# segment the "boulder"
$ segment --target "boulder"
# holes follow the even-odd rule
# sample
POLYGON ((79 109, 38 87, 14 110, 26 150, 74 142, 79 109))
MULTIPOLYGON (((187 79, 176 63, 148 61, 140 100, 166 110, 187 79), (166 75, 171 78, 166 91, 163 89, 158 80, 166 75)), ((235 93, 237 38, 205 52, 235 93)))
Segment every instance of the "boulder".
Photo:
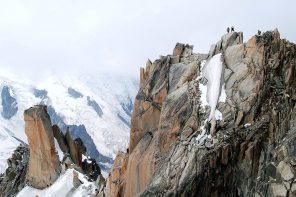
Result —
POLYGON ((54 137, 50 118, 47 112, 47 106, 37 105, 28 109, 24 111, 25 128, 25 132, 27 136, 29 145, 30 152, 29 163, 26 178, 28 184, 34 187, 39 189, 43 189, 51 185, 58 178, 61 171, 61 167, 56 151, 54 141, 54 137))
POLYGON ((269 185, 268 192, 268 196, 271 197, 286 197, 287 195, 287 190, 283 184, 279 183, 272 183, 269 185))
POLYGON ((284 161, 281 161, 277 167, 277 171, 281 177, 284 181, 291 181, 295 176, 295 175, 293 171, 293 167, 288 163, 284 161))

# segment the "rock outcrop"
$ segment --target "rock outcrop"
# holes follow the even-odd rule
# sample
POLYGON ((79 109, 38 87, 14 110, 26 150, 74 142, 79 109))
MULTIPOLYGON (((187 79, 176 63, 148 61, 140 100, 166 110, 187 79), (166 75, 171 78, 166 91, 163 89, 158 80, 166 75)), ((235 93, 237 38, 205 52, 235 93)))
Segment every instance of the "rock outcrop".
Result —
POLYGON ((65 137, 57 125, 53 125, 53 130, 54 136, 58 143, 58 144, 62 151, 64 155, 62 162, 62 165, 64 165, 65 169, 72 168, 73 168, 83 173, 87 176, 89 181, 95 181, 101 173, 101 170, 95 159, 89 157, 85 157, 89 154, 87 154, 87 149, 84 144, 82 140, 79 138, 73 139, 70 133, 70 129, 71 128, 67 127, 65 137), (84 159, 83 157, 82 155, 84 155, 84 159))
POLYGON ((177 43, 172 55, 162 56, 152 63, 148 61, 145 69, 140 69, 140 89, 134 103, 131 125, 129 152, 118 154, 111 169, 106 185, 99 195, 116 196, 263 196, 295 196, 296 180, 296 73, 296 45, 280 38, 280 33, 276 30, 254 36, 243 44, 243 32, 232 32, 225 35, 215 44, 211 48, 209 54, 196 54, 192 52, 193 46, 177 43), (222 89, 218 89, 221 93, 217 108, 217 113, 223 116, 211 122, 206 121, 210 111, 209 107, 202 101, 204 94, 203 84, 209 83, 202 75, 202 66, 218 53, 222 53, 223 73, 221 77, 222 89), (211 130, 212 137, 207 136, 211 130))
POLYGON ((25 186, 25 182, 26 176, 27 166, 29 158, 29 151, 28 146, 24 144, 20 144, 17 148, 13 153, 11 157, 7 160, 8 166, 8 167, 5 172, 5 173, 0 175, 0 196, 9 197, 7 196, 11 197, 16 196, 18 192, 22 190, 25 186))
POLYGON ((97 179, 100 174, 101 176, 101 170, 99 166, 94 159, 86 159, 82 161, 82 167, 83 171, 88 177, 90 181, 96 181, 96 179, 97 179))
POLYGON ((56 139, 64 155, 62 162, 62 164, 66 169, 71 168, 73 168, 83 173, 87 176, 89 181, 95 181, 101 173, 101 170, 95 159, 89 157, 85 157, 89 154, 87 154, 87 149, 84 144, 82 140, 79 138, 73 139, 70 133, 70 129, 71 128, 67 127, 65 137, 57 125, 53 125, 53 130, 54 136, 56 139), (83 157, 82 155, 84 155, 84 159, 83 157))
POLYGON ((82 155, 77 145, 73 139, 72 138, 70 134, 70 131, 68 127, 65 135, 67 146, 68 144, 69 151, 71 158, 76 165, 80 167, 81 167, 82 161, 82 155))
POLYGON ((95 187, 102 190, 105 186, 105 180, 101 173, 101 170, 95 159, 88 156, 86 147, 80 138, 73 139, 71 136, 68 128, 65 137, 57 125, 51 126, 51 121, 47 111, 47 107, 43 105, 37 105, 30 108, 24 112, 25 128, 25 132, 28 138, 29 145, 26 144, 20 141, 21 145, 15 150, 11 157, 7 160, 8 166, 4 174, 0 174, 0 196, 15 196, 27 185, 40 190, 52 185, 59 176, 68 172, 67 170, 73 171, 73 191, 77 189, 84 182, 78 177, 78 172, 86 176, 82 179, 91 182, 96 182, 98 186, 87 186, 90 188, 83 188, 93 193, 95 192, 95 187), (60 163, 57 153, 58 148, 62 150, 63 158, 60 163), (55 147, 55 143, 58 147, 55 147))
POLYGON ((64 169, 73 168, 83 173, 87 176, 89 181, 96 181, 96 180, 101 174, 101 170, 96 160, 88 156, 87 152, 87 148, 85 146, 83 142, 79 137, 75 139, 71 136, 69 127, 67 127, 65 136, 63 133, 62 133, 57 125, 53 125, 52 127, 54 136, 58 143, 58 144, 62 151, 64 155, 62 162, 62 165, 66 168, 64 169))
POLYGON ((68 146, 67 148, 66 140, 63 134, 60 130, 58 126, 57 125, 53 125, 52 128, 54 137, 57 141, 60 148, 64 154, 68 152, 68 146))
POLYGON ((35 188, 41 189, 45 188, 49 186, 58 178, 61 171, 61 166, 56 151, 54 141, 54 137, 50 118, 47 112, 46 106, 38 105, 30 108, 24 112, 25 128, 25 132, 27 136, 29 145, 30 153, 28 168, 26 177, 27 183, 35 188))

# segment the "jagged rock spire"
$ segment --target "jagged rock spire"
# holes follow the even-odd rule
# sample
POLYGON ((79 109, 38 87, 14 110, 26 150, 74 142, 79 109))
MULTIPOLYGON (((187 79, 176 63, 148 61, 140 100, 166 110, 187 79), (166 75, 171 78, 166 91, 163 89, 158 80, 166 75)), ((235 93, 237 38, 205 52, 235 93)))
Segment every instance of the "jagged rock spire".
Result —
POLYGON ((37 105, 28 109, 24 111, 25 128, 25 132, 27 136, 29 144, 30 152, 29 163, 26 177, 27 183, 35 188, 42 189, 47 187, 51 185, 59 176, 61 170, 61 166, 56 152, 54 141, 54 137, 50 118, 47 112, 46 106, 41 105, 37 105))

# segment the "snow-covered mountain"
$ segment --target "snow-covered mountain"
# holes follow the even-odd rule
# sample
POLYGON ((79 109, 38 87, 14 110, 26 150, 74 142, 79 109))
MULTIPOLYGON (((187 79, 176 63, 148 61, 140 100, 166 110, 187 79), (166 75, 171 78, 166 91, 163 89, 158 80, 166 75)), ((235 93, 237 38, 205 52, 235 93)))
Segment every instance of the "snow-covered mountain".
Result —
POLYGON ((6 160, 11 154, 14 148, 19 144, 19 140, 27 141, 24 129, 24 125, 23 114, 24 110, 36 104, 46 104, 53 124, 58 124, 61 129, 65 132, 66 127, 70 126, 71 135, 82 139, 88 150, 88 154, 99 162, 103 171, 108 170, 117 151, 126 149, 128 143, 129 135, 130 117, 133 104, 132 103, 138 87, 138 81, 128 77, 102 74, 94 76, 90 74, 68 75, 62 78, 50 75, 36 84, 24 83, 20 77, 8 77, 0 73, 0 144, 0 172, 3 172, 6 167, 6 160))

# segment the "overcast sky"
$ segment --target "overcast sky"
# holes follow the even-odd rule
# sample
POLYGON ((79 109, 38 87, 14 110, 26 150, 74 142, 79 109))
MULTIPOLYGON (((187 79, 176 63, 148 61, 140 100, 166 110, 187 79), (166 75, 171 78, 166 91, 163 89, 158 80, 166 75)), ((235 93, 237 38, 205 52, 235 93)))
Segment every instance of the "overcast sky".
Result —
POLYGON ((193 44, 195 52, 208 52, 211 44, 216 42, 226 31, 227 27, 233 25, 237 31, 243 31, 245 40, 256 33, 258 29, 263 31, 272 30, 277 27, 281 33, 281 37, 296 43, 296 0, 206 0, 202 1, 194 0, 104 0, 0 0, 0 69, 8 69, 17 74, 21 73, 30 75, 51 70, 54 73, 66 73, 73 70, 93 73, 100 72, 116 72, 138 77, 139 67, 144 66, 147 59, 153 60, 160 55, 171 54, 176 42, 193 44))

